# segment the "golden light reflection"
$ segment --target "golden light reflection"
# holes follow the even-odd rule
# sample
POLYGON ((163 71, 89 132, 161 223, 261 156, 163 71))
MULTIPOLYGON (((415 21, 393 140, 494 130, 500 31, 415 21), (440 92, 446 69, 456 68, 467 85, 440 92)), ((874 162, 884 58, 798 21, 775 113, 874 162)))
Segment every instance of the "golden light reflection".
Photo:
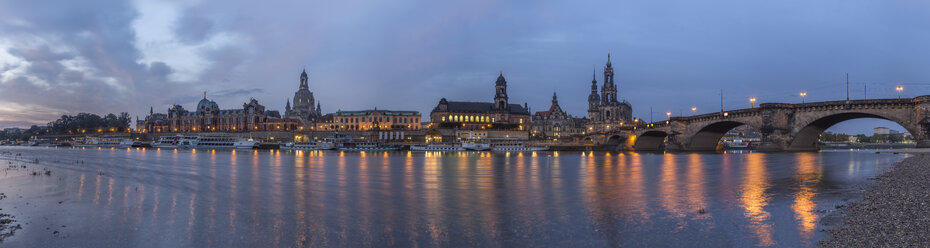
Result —
POLYGON ((740 188, 740 195, 739 200, 741 205, 745 210, 744 216, 750 221, 749 227, 756 236, 758 240, 758 246, 771 246, 775 244, 773 238, 773 224, 769 222, 770 214, 764 210, 771 198, 771 196, 765 192, 771 185, 768 181, 766 169, 765 154, 761 153, 751 153, 746 155, 747 160, 744 178, 743 182, 740 188))
POLYGON ((800 232, 806 242, 813 237, 815 228, 818 220, 818 216, 815 212, 816 205, 813 200, 816 194, 815 186, 822 180, 822 173, 818 167, 814 153, 798 153, 797 172, 795 176, 799 184, 799 190, 794 196, 794 201, 791 207, 795 214, 795 218, 798 222, 800 232))
POLYGON ((662 207, 669 213, 669 215, 678 220, 678 226, 676 229, 682 229, 686 223, 683 219, 686 215, 684 207, 680 199, 681 195, 676 163, 675 156, 669 153, 663 154, 660 176, 659 188, 660 194, 660 199, 662 207))
POLYGON ((704 165, 701 154, 693 153, 688 156, 688 165, 686 175, 687 184, 686 189, 686 194, 689 206, 691 206, 690 213, 699 212, 702 214, 695 215, 695 218, 702 219, 707 219, 711 217, 711 213, 706 210, 707 206, 704 186, 704 180, 705 176, 703 171, 704 165))

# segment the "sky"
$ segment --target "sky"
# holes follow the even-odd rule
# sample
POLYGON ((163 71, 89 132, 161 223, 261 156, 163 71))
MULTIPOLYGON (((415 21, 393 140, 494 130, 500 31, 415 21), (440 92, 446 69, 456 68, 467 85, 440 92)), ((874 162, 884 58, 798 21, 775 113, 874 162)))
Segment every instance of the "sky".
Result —
MULTIPOLYGON (((800 102, 799 92, 807 91, 806 101, 845 100, 845 74, 849 73, 851 98, 897 98, 894 86, 903 85, 905 98, 930 93, 930 1, 797 0, 775 1, 396 1, 290 1, 90 0, 84 1, 0 0, 0 111, 0 128, 44 124, 64 114, 126 112, 143 118, 151 108, 164 113, 172 103, 193 108, 205 92, 224 109, 238 108, 252 96, 269 109, 284 110, 285 101, 298 89, 300 73, 305 67, 310 76, 310 89, 325 111, 372 109, 418 110, 426 116, 441 98, 465 101, 492 101, 497 73, 505 74, 511 103, 527 103, 533 111, 548 109, 553 91, 558 93, 560 106, 574 116, 585 116, 592 72, 602 84, 602 69, 610 52, 620 96, 632 104, 635 117, 660 119, 667 113, 688 115, 693 105, 699 113, 719 111, 722 88, 724 109, 748 108, 750 96, 763 102, 800 102)), ((837 124, 829 131, 870 134, 873 127, 882 126, 904 131, 898 124, 880 120, 855 120, 837 124)))

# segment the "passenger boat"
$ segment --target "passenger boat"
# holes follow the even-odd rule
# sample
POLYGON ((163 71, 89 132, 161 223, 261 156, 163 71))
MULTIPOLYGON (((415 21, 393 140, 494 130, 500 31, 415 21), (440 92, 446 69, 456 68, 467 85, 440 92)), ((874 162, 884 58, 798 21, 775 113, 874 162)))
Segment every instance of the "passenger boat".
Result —
POLYGON ((195 142, 195 148, 212 149, 254 149, 258 142, 251 139, 245 139, 240 137, 234 136, 197 136, 195 142))
POLYGON ((301 150, 305 151, 320 150, 330 150, 336 148, 333 142, 291 142, 284 145, 279 148, 285 150, 301 150))
POLYGON ((492 143, 490 146, 492 151, 497 152, 513 152, 534 151, 543 151, 548 150, 548 146, 537 146, 527 145, 521 142, 503 142, 501 143, 492 143))
POLYGON ((194 136, 188 136, 176 135, 174 136, 164 136, 160 138, 152 144, 152 147, 157 148, 166 148, 170 149, 177 148, 196 148, 198 137, 194 136))
POLYGON ((752 143, 750 142, 745 142, 742 140, 731 140, 722 142, 723 144, 723 148, 729 150, 748 150, 752 149, 752 143))
POLYGON ((99 141, 100 140, 95 137, 91 137, 87 136, 87 137, 78 138, 74 140, 71 142, 71 146, 78 147, 98 147, 99 145, 99 141))
POLYGON ((123 148, 136 147, 140 147, 142 146, 142 142, 140 141, 128 139, 125 139, 120 142, 120 147, 123 148))
POLYGON ((464 151, 465 149, 461 145, 453 144, 428 144, 424 145, 411 145, 409 150, 416 151, 464 151))
POLYGON ((477 151, 484 151, 492 149, 489 143, 478 142, 474 141, 467 141, 467 140, 461 142, 461 146, 463 149, 477 151))
POLYGON ((339 150, 348 151, 389 151, 398 150, 402 147, 398 146, 392 146, 379 143, 375 142, 347 142, 343 143, 339 150))

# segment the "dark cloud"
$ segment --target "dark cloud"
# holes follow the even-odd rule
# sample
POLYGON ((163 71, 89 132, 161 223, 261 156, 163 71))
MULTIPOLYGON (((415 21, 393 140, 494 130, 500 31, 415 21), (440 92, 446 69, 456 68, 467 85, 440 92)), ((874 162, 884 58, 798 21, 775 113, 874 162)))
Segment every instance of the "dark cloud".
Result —
MULTIPOLYGON (((862 87, 869 87, 870 97, 894 97, 893 85, 907 84, 906 97, 930 90, 930 47, 924 45, 930 40, 928 4, 914 1, 879 2, 817 1, 743 2, 739 1, 581 2, 550 1, 526 2, 486 1, 450 2, 423 1, 350 3, 338 2, 297 2, 282 4, 249 1, 155 2, 176 9, 176 19, 165 22, 164 43, 193 47, 186 55, 202 59, 190 65, 167 59, 146 58, 143 51, 153 45, 134 43, 140 32, 155 30, 156 26, 135 30, 131 24, 145 16, 159 16, 161 9, 140 9, 139 1, 8 1, 0 4, 0 29, 4 32, 0 43, 9 45, 8 53, 29 63, 24 76, 9 77, 0 83, 0 99, 35 104, 65 111, 145 113, 150 105, 162 110, 172 103, 194 104, 206 90, 225 108, 234 107, 253 96, 271 109, 279 109, 298 86, 299 71, 306 66, 311 73, 310 86, 325 111, 378 107, 429 111, 441 97, 462 100, 491 100, 496 73, 503 71, 509 83, 513 103, 528 102, 533 109, 547 109, 552 91, 558 91, 561 106, 575 116, 584 116, 592 66, 600 73, 608 51, 612 52, 621 97, 633 103, 635 116, 648 118, 650 106, 658 113, 683 111, 695 105, 701 113, 719 109, 719 89, 723 89, 726 108, 748 108, 748 97, 756 97, 762 102, 798 102, 797 92, 807 90, 810 102, 844 98, 844 73, 851 73, 853 95, 860 96, 862 87), (194 78, 177 79, 192 69, 194 78)), ((0 72, 23 69, 0 62, 0 72)))
POLYGON ((219 98, 234 97, 246 96, 258 93, 260 93, 264 92, 264 90, 259 88, 255 88, 251 89, 226 89, 215 92, 217 93, 210 94, 212 95, 219 98))
POLYGON ((185 10, 177 22, 174 23, 174 28, 175 34, 179 41, 186 43, 198 43, 202 42, 211 35, 211 32, 213 28, 213 22, 207 18, 199 8, 190 8, 185 10))

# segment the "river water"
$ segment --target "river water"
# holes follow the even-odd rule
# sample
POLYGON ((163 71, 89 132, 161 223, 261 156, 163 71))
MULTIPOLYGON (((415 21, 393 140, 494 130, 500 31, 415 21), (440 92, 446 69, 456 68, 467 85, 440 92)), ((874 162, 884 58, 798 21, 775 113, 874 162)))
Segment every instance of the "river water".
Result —
POLYGON ((904 155, 877 154, 873 151, 843 151, 806 153, 666 154, 551 152, 524 153, 322 152, 58 148, 0 147, 0 192, 8 197, 0 201, 0 212, 12 214, 24 228, 0 245, 8 247, 223 247, 415 246, 472 247, 664 246, 681 247, 734 246, 813 247, 823 236, 821 220, 876 176, 889 168, 904 155))

